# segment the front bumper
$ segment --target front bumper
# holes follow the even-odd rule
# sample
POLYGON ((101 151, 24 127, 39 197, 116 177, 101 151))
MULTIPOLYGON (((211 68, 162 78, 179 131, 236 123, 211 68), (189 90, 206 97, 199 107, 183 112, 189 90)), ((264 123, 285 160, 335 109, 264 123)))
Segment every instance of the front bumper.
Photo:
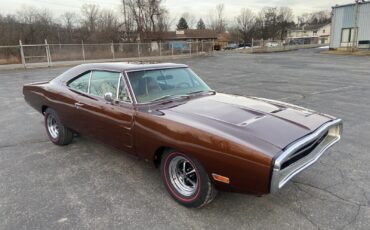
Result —
POLYGON ((278 155, 273 164, 270 187, 270 192, 272 193, 277 191, 281 188, 291 179, 300 172, 317 161, 323 154, 327 149, 340 140, 342 132, 342 119, 336 119, 325 124, 312 133, 294 142, 284 149, 282 153, 278 155), (319 142, 320 141, 314 149, 306 155, 298 160, 294 162, 287 165, 287 163, 300 149, 304 148, 311 143, 316 143, 314 142, 320 138, 319 142))

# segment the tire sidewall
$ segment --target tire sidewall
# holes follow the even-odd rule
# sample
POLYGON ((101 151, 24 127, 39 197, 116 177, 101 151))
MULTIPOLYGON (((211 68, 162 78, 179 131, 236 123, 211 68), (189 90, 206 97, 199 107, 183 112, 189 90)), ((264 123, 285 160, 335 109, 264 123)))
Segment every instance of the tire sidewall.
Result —
POLYGON ((165 186, 167 190, 174 199, 179 203, 187 207, 198 207, 203 206, 207 198, 207 195, 209 191, 209 179, 204 169, 198 161, 194 158, 190 156, 174 150, 171 150, 164 154, 161 163, 161 175, 165 186), (192 165, 195 169, 197 175, 198 183, 198 187, 196 191, 193 195, 189 196, 185 196, 179 193, 173 185, 169 178, 169 164, 173 158, 177 156, 181 156, 187 159, 192 165))
POLYGON ((62 134, 62 127, 59 118, 54 110, 48 108, 45 112, 45 116, 44 121, 47 134, 50 140, 51 141, 55 144, 59 144, 60 139, 62 134), (49 116, 53 116, 56 121, 58 125, 59 129, 58 137, 57 138, 53 138, 50 133, 48 128, 47 121, 47 120, 49 116))

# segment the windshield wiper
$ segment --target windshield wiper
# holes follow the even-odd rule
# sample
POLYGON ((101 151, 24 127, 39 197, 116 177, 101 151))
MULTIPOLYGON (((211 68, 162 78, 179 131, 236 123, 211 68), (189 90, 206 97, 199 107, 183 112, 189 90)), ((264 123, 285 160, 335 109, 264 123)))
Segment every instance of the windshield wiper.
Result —
POLYGON ((155 102, 167 99, 176 99, 185 98, 189 98, 189 95, 165 95, 163 96, 150 101, 151 102, 155 102))
POLYGON ((191 92, 186 95, 192 95, 202 93, 210 93, 214 94, 217 92, 213 90, 201 90, 199 91, 191 92))

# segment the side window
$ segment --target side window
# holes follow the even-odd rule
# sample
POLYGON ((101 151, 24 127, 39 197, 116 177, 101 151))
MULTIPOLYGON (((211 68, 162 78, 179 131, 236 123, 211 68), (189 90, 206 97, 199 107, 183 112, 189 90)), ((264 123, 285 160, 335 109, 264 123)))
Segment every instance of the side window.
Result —
POLYGON ((89 73, 86 73, 69 83, 68 86, 73 89, 78 91, 87 93, 88 91, 88 87, 90 75, 91 72, 87 72, 89 73))
POLYGON ((117 93, 118 80, 120 76, 120 73, 115 72, 99 71, 93 71, 91 76, 89 94, 97 96, 104 97, 104 94, 110 92, 115 96, 117 93))
POLYGON ((128 94, 127 88, 125 82, 123 78, 121 78, 119 88, 118 96, 118 100, 125 102, 131 102, 131 101, 128 94))

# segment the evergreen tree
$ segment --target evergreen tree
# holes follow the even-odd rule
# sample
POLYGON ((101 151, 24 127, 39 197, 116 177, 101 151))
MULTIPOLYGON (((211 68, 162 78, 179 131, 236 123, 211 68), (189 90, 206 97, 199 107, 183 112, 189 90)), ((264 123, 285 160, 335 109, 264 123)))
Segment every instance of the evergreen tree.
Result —
POLYGON ((205 23, 203 21, 201 17, 197 24, 197 29, 203 30, 206 29, 205 23))
POLYGON ((188 25, 186 20, 184 19, 186 18, 181 17, 177 25, 177 29, 180 30, 184 30, 188 29, 188 25))

